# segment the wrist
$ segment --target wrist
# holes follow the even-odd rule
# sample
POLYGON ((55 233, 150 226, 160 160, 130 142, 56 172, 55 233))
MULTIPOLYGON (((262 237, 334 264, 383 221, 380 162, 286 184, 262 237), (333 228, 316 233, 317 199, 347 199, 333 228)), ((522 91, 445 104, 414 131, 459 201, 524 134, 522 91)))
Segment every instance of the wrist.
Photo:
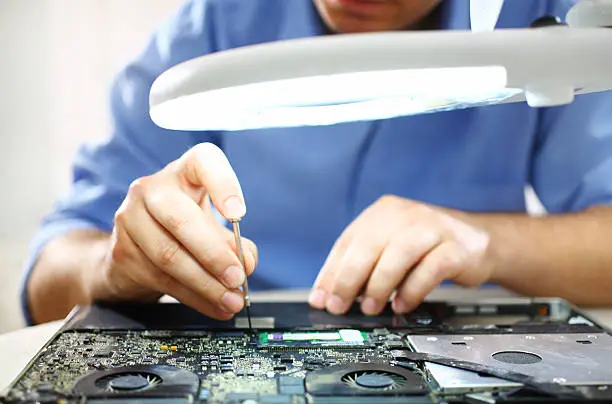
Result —
POLYGON ((528 236, 527 228, 524 225, 526 220, 531 220, 528 216, 519 214, 475 213, 459 212, 455 211, 456 217, 471 225, 484 231, 488 234, 489 242, 482 261, 482 265, 489 271, 490 275, 487 281, 498 284, 504 284, 508 278, 512 278, 520 265, 521 256, 516 252, 521 250, 521 245, 528 236))
MULTIPOLYGON (((444 213, 486 234, 488 238, 488 243, 485 251, 479 264, 481 270, 489 275, 483 282, 488 282, 499 283, 501 279, 504 279, 507 271, 508 265, 506 265, 507 247, 507 243, 500 238, 500 232, 497 231, 497 224, 504 220, 500 215, 476 213, 465 212, 448 208, 438 208, 444 213)), ((502 223, 505 228, 506 224, 502 223)))
MULTIPOLYGON (((58 237, 48 242, 41 252, 28 280, 27 288, 28 306, 33 323, 39 323, 64 318, 76 304, 86 304, 91 301, 91 283, 89 279, 94 267, 92 257, 96 256, 95 251, 101 247, 92 248, 92 243, 97 244, 96 238, 92 238, 92 231, 84 231, 78 230, 63 236, 58 237)), ((97 232, 98 239, 104 233, 97 232)))
POLYGON ((96 285, 101 272, 103 260, 108 246, 109 234, 96 230, 77 230, 57 240, 57 245, 50 245, 49 258, 55 268, 54 273, 62 273, 65 280, 62 284, 69 285, 64 291, 66 300, 73 306, 79 304, 89 304, 95 297, 96 285))
POLYGON ((106 237, 105 239, 94 240, 91 245, 89 257, 85 265, 80 268, 77 276, 79 276, 80 288, 83 294, 84 300, 88 304, 98 300, 111 300, 118 295, 118 291, 109 277, 112 260, 109 256, 110 238, 106 237))

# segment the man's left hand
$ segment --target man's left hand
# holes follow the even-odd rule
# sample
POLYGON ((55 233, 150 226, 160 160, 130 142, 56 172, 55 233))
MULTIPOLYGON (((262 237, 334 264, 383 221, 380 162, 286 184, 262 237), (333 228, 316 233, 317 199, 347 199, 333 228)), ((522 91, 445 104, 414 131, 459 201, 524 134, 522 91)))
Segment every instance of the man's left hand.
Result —
POLYGON ((395 290, 392 306, 395 312, 402 313, 412 311, 437 286, 444 280, 450 280, 462 286, 473 287, 489 280, 492 270, 486 259, 489 237, 486 232, 448 214, 444 210, 395 196, 384 196, 365 210, 345 230, 332 249, 314 284, 309 300, 310 305, 319 309, 325 309, 334 314, 345 313, 358 296, 362 295, 361 309, 365 314, 374 315, 381 311, 395 290))

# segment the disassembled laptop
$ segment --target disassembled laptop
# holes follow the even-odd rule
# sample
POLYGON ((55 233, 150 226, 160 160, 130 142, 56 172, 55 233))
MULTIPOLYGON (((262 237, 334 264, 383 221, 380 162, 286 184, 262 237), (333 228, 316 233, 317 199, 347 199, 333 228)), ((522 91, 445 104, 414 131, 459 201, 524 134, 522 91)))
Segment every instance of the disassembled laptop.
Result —
POLYGON ((252 306, 253 332, 249 331, 245 315, 226 322, 211 320, 180 304, 144 304, 96 305, 74 309, 62 328, 39 352, 7 391, 4 400, 9 403, 262 403, 462 403, 603 402, 612 401, 612 337, 607 330, 565 301, 554 299, 513 299, 467 303, 427 302, 408 315, 396 315, 388 308, 379 316, 367 317, 360 314, 357 305, 345 316, 335 316, 309 308, 306 303, 262 303, 252 306))

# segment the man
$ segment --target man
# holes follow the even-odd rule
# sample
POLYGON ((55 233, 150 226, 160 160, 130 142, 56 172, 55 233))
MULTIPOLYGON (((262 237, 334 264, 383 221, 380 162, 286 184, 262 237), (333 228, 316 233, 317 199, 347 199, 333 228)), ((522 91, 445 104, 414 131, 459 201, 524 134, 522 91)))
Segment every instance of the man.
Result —
MULTIPOLYGON (((312 286, 311 306, 342 314, 359 296, 365 314, 377 314, 395 291, 393 307, 398 313, 412 310, 436 285, 448 280, 469 287, 492 281, 528 295, 557 295, 583 305, 612 303, 612 249, 608 246, 612 233, 612 117, 612 94, 581 95, 572 105, 534 110, 523 103, 478 108, 388 120, 319 127, 234 132, 169 132, 153 125, 148 114, 148 92, 155 77, 171 66, 196 56, 250 44, 317 35, 409 29, 469 29, 469 2, 458 0, 192 0, 157 31, 143 53, 117 76, 111 99, 114 132, 106 143, 81 149, 75 161, 73 189, 47 217, 34 243, 22 300, 30 323, 62 318, 75 304, 111 299, 155 300, 166 293, 211 317, 227 319, 242 309, 242 294, 236 289, 244 281, 230 231, 215 219, 210 201, 225 218, 242 218, 243 233, 258 244, 245 240, 247 265, 253 289, 312 286), (528 183, 532 185, 551 215, 542 219, 527 216, 522 192, 528 183)), ((565 16, 569 2, 507 0, 497 27, 527 27, 534 19, 549 14, 565 16)))

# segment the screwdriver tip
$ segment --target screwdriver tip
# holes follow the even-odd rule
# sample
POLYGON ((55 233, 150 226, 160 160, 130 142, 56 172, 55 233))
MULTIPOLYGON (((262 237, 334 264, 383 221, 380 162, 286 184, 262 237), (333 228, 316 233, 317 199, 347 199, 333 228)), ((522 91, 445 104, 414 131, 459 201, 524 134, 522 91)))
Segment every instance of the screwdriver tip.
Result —
POLYGON ((252 333, 252 327, 251 316, 249 306, 246 306, 246 309, 248 321, 249 333, 252 333))

